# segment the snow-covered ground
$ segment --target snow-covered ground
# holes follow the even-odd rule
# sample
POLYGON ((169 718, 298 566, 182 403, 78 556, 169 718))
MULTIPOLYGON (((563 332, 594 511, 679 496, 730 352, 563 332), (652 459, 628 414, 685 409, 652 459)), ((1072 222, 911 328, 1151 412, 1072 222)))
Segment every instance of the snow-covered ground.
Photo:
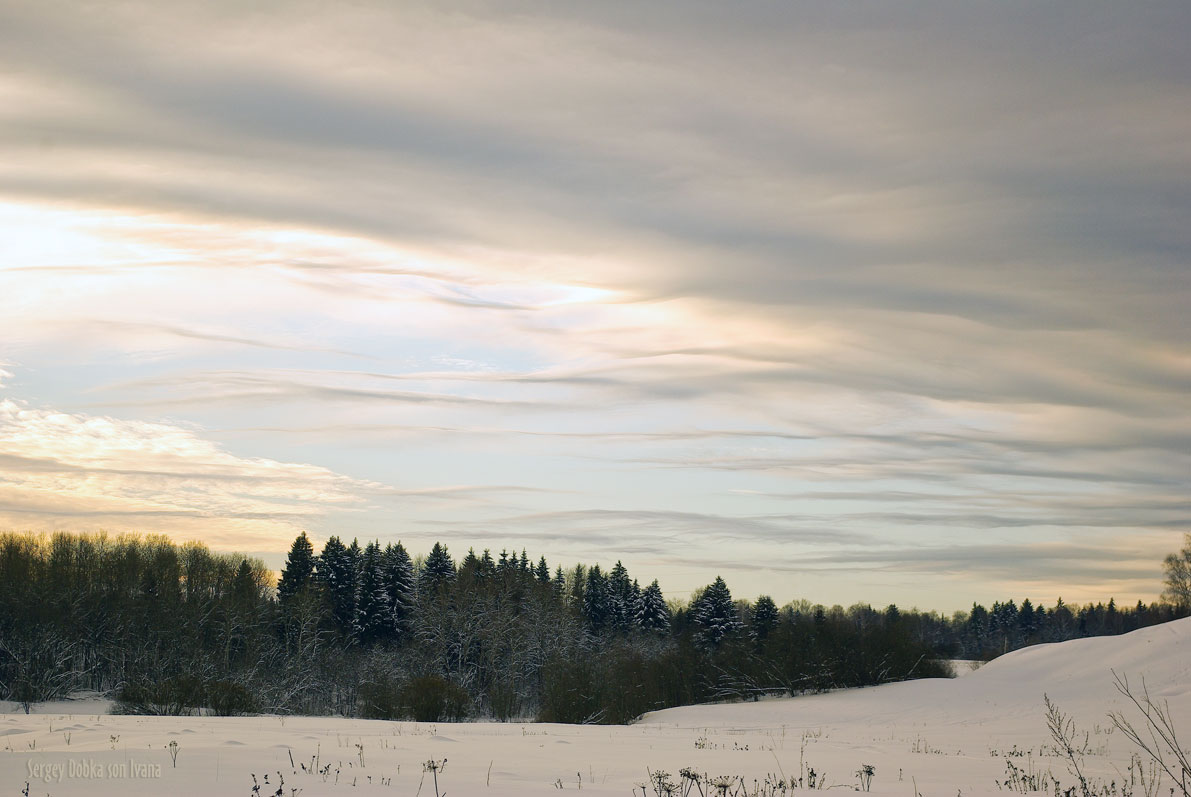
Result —
POLYGON ((813 768, 821 786, 859 787, 858 769, 872 766, 871 793, 926 797, 998 793, 1009 763, 1023 770, 1052 770, 1067 786, 1074 783, 1063 760, 1053 755, 1044 719, 1044 692, 1087 733, 1086 771, 1120 782, 1132 749, 1105 714, 1128 708, 1113 686, 1113 669, 1140 687, 1143 676, 1153 699, 1167 702, 1186 744, 1191 744, 1191 618, 1124 635, 1038 646, 1011 653, 955 680, 923 680, 814 696, 749 703, 678 708, 651 713, 632 726, 578 726, 485 723, 441 724, 288 717, 214 718, 125 717, 102 714, 103 702, 48 705, 35 715, 0 714, 0 794, 19 794, 29 780, 29 795, 252 795, 254 773, 264 795, 276 794, 283 777, 282 795, 434 795, 433 773, 423 772, 427 760, 447 761, 437 780, 439 794, 499 797, 581 789, 592 795, 629 795, 659 769, 677 777, 682 767, 713 776, 741 776, 750 789, 767 778, 807 777, 813 768), (176 743, 176 767, 170 744, 176 743))

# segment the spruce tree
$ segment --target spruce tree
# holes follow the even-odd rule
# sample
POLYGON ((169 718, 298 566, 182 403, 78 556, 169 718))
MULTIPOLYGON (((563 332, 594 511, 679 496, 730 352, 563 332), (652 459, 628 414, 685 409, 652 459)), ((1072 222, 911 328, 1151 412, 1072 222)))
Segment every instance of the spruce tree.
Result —
POLYGON ((627 570, 619 560, 609 573, 607 584, 608 598, 608 625, 614 630, 622 632, 627 631, 632 620, 631 610, 632 598, 632 585, 629 579, 627 570))
POLYGON ((336 625, 343 635, 349 636, 353 635, 355 625, 357 580, 356 575, 356 562, 351 550, 336 536, 331 536, 325 545, 319 557, 317 567, 319 578, 324 587, 331 615, 336 625))
POLYGON ((561 565, 558 564, 551 584, 555 600, 561 605, 565 603, 566 593, 566 577, 561 565))
POLYGON ((360 563, 358 597, 355 621, 355 631, 357 639, 364 644, 386 641, 394 636, 395 625, 391 601, 386 581, 385 562, 378 542, 372 542, 367 545, 363 552, 360 563))
POLYGON ((231 585, 232 599, 237 608, 250 609, 256 604, 259 597, 259 590, 253 570, 247 559, 241 559, 231 585))
POLYGON ((635 623, 644 631, 655 633, 664 633, 670 630, 670 612, 656 579, 642 591, 635 623))
POLYGON ((643 592, 637 579, 634 578, 631 587, 628 608, 628 623, 630 627, 635 625, 641 610, 641 604, 643 592))
POLYGON ((387 545, 384 553, 385 579, 391 607, 395 635, 399 641, 409 633, 413 625, 413 617, 416 601, 416 584, 412 560, 403 545, 399 543, 387 545))
POLYGON ((595 633, 599 633, 607 627, 611 619, 610 597, 608 582, 597 563, 588 571, 583 593, 582 611, 590 629, 595 633))
POLYGON ((494 560, 489 549, 484 549, 482 556, 480 558, 478 573, 484 580, 491 581, 495 575, 496 567, 494 560))
POLYGON ((476 555, 473 548, 469 548, 468 552, 458 565, 457 579, 462 583, 474 583, 478 581, 478 573, 480 565, 479 559, 476 555))
POLYGON ((1026 598, 1022 603, 1019 612, 1018 619, 1018 623, 1023 641, 1029 640, 1035 633, 1037 629, 1037 618, 1035 609, 1030 599, 1026 598))
POLYGON ((443 589, 455 580, 456 574, 454 563, 446 547, 436 541, 424 564, 418 588, 426 595, 432 595, 443 589))
POLYGON ((749 625, 749 634, 758 644, 762 644, 777 626, 778 622, 778 611, 775 603, 770 596, 763 595, 758 598, 753 607, 749 625))
POLYGON ((541 556, 534 570, 534 577, 540 585, 549 585, 551 580, 549 568, 544 556, 541 556))
POLYGON ((739 631, 742 627, 737 611, 728 588, 722 578, 718 576, 714 582, 707 587, 693 609, 693 619, 699 629, 699 635, 703 642, 713 647, 719 646, 724 639, 739 631))
POLYGON ((584 606, 584 593, 586 582, 586 575, 587 571, 584 565, 580 563, 570 572, 569 581, 569 592, 568 601, 569 605, 581 613, 584 606))
POLYGON ((313 548, 304 530, 293 542, 278 584, 278 599, 283 605, 288 603, 294 596, 311 585, 316 563, 313 548))

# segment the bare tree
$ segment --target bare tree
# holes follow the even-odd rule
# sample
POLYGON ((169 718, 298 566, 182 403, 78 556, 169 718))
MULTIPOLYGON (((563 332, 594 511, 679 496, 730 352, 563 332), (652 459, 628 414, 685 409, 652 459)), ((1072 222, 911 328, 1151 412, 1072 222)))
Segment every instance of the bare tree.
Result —
POLYGON ((57 699, 71 692, 85 675, 76 664, 76 643, 68 641, 53 631, 20 635, 6 635, 0 638, 0 661, 4 666, 0 667, 0 675, 5 669, 11 674, 6 683, 5 696, 20 704, 26 714, 30 713, 32 704, 57 699))
POLYGON ((1165 581, 1165 589, 1162 597, 1178 607, 1191 608, 1191 532, 1185 535, 1183 548, 1179 552, 1170 554, 1164 559, 1165 581))

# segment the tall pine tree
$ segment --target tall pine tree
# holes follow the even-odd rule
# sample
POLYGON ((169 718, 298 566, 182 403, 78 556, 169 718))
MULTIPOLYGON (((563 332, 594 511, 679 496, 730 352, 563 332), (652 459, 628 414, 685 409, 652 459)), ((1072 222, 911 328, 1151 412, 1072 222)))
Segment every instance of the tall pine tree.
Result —
POLYGON ((775 603, 770 596, 762 595, 757 600, 752 609, 749 626, 749 635, 761 646, 778 624, 778 611, 775 603))
POLYGON ((493 580, 496 570, 496 565, 489 549, 484 549, 479 562, 478 575, 484 580, 490 582, 493 580))
POLYGON ((667 633, 670 628, 670 612, 659 586, 658 581, 654 580, 651 584, 642 591, 635 623, 643 630, 652 633, 667 633))
POLYGON ((597 634, 608 628, 611 618, 611 611, 608 581, 598 564, 591 567, 588 571, 583 593, 582 611, 590 630, 597 634))
POLYGON ((351 550, 336 536, 332 536, 327 541, 319 558, 317 566, 319 578, 323 585, 331 615, 337 628, 343 635, 349 637, 354 635, 356 607, 356 593, 357 583, 355 558, 351 550))
POLYGON ((391 605, 395 635, 401 641, 412 629, 416 598, 416 584, 412 561, 402 543, 387 545, 384 553, 385 567, 385 579, 391 605))
POLYGON ((293 542, 278 584, 278 599, 285 606, 293 597, 312 585, 316 562, 312 546, 304 530, 293 542))
POLYGON ((742 625, 728 587, 721 577, 717 576, 714 582, 706 588, 693 609, 693 618, 699 629, 699 635, 702 641, 712 647, 718 647, 723 640, 741 630, 742 625))
POLYGON ((587 569, 579 562, 570 573, 568 578, 569 594, 567 598, 569 605, 577 611, 582 613, 585 601, 584 594, 586 582, 586 577, 587 569))
POLYGON ((566 577, 561 565, 557 565, 551 585, 555 601, 560 605, 565 604, 566 592, 566 577))
POLYGON ((444 589, 453 582, 456 576, 455 565, 446 547, 436 542, 424 563, 420 579, 419 588, 425 595, 432 595, 444 589))
POLYGON ((233 603, 240 609, 252 609, 258 601, 260 593, 255 574, 252 567, 246 558, 241 560, 231 585, 232 599, 233 603))
POLYGON ((621 562, 617 561, 608 576, 607 586, 608 598, 608 625, 614 630, 620 632, 627 631, 632 620, 630 612, 633 599, 631 582, 628 576, 628 571, 621 562))
POLYGON ((356 638, 363 644, 369 644, 386 641, 393 638, 395 631, 395 625, 391 601, 386 581, 385 564, 379 543, 374 541, 365 546, 360 562, 355 627, 356 638))
POLYGON ((475 553, 474 548, 469 548, 468 552, 460 562, 457 569, 457 581, 462 584, 475 585, 478 581, 478 573, 480 565, 480 561, 475 553))

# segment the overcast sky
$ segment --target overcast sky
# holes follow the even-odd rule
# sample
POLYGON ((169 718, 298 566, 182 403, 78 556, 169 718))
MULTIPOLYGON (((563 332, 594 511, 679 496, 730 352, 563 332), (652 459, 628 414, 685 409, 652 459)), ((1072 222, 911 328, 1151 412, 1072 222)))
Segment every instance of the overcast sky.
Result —
POLYGON ((999 599, 1152 600, 1162 588, 1160 563, 1191 523, 1191 4, 1110 2, 762 3, 23 2, 0 0, 0 528, 159 532, 262 555, 277 567, 296 532, 401 541, 418 554, 440 539, 454 552, 523 547, 556 563, 624 561, 633 575, 679 597, 723 574, 736 596, 954 609, 999 599))

